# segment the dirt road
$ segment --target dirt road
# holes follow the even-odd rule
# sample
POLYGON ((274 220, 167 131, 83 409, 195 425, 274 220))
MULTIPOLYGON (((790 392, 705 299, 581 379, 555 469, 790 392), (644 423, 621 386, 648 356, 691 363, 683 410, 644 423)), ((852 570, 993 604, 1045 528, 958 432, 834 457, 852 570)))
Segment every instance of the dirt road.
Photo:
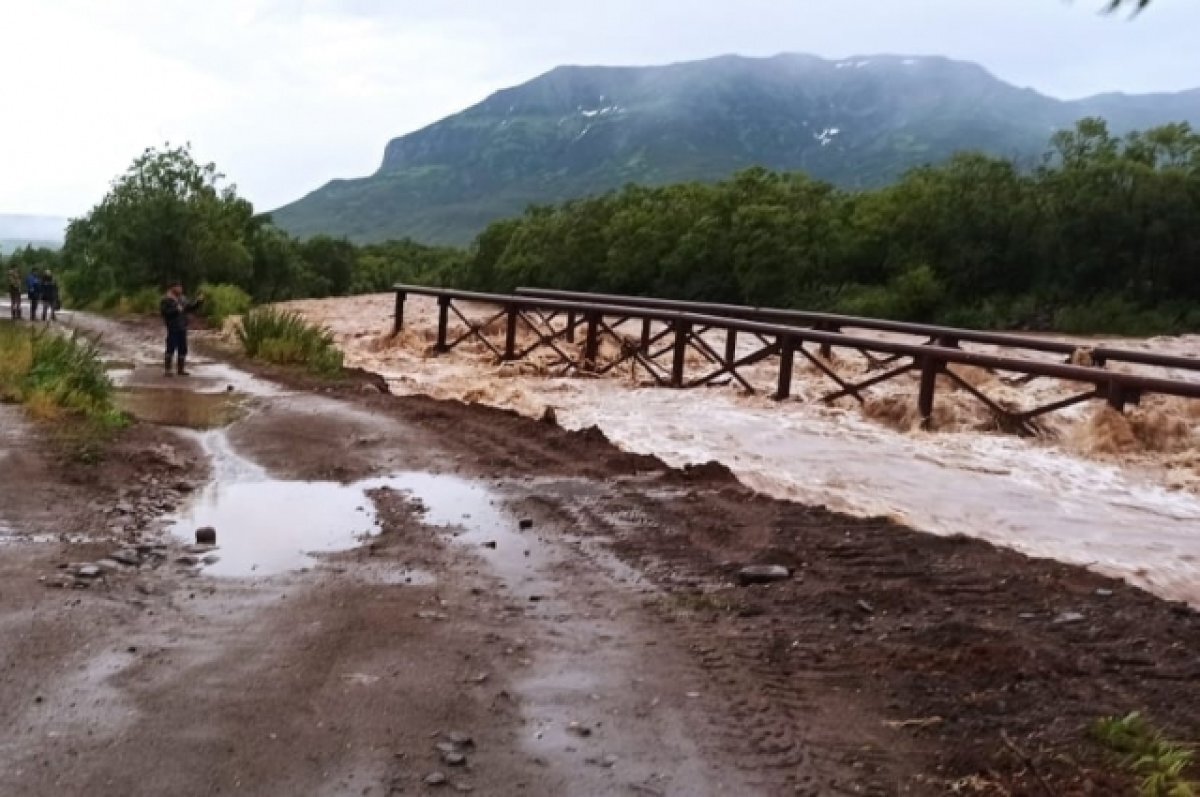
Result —
POLYGON ((157 375, 157 334, 81 317, 79 324, 102 335, 130 407, 142 418, 98 469, 60 463, 14 407, 0 406, 0 704, 0 795, 375 795, 467 792, 492 795, 1123 794, 1128 785, 1086 737, 1086 725, 1102 714, 1144 710, 1177 737, 1194 737, 1200 701, 1200 621, 1195 612, 1077 568, 1029 559, 976 541, 930 537, 881 520, 860 520, 756 496, 717 466, 681 471, 615 449, 597 432, 578 433, 472 405, 381 395, 362 380, 331 387, 238 364, 200 359, 187 387, 157 375), (738 586, 736 571, 745 564, 783 564, 793 575, 778 584, 738 586), (199 525, 216 526, 217 550, 189 546, 199 525))

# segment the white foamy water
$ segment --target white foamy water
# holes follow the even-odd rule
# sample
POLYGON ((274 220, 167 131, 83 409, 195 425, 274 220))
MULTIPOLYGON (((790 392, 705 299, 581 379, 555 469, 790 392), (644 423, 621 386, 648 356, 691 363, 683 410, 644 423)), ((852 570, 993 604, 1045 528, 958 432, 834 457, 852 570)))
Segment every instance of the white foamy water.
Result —
MULTIPOLYGON (((725 464, 747 485, 766 494, 860 515, 883 515, 935 534, 966 534, 1030 554, 1086 566, 1140 585, 1166 598, 1200 604, 1200 499, 1193 487, 1195 416, 1179 421, 1183 442, 1172 455, 1186 467, 1169 470, 1168 456, 1132 455, 1101 460, 1080 456, 1069 447, 975 431, 901 432, 864 417, 857 408, 840 409, 801 400, 780 403, 721 388, 680 391, 635 386, 622 379, 553 378, 523 375, 512 365, 500 367, 477 355, 458 351, 438 358, 423 356, 424 344, 431 338, 431 304, 410 297, 406 313, 409 325, 397 344, 388 342, 392 296, 293 303, 292 307, 333 328, 350 364, 383 373, 396 390, 501 406, 535 417, 554 406, 559 423, 568 428, 598 427, 623 450, 656 455, 673 466, 715 460, 725 464), (1170 489, 1168 483, 1193 489, 1170 489)), ((1088 413, 1078 410, 1064 417, 1084 429, 1088 413)), ((796 393, 802 397, 816 393, 802 381, 796 393)), ((1195 339, 1179 339, 1178 348, 1195 349, 1195 339)), ((1164 341, 1139 341, 1143 348, 1160 348, 1164 341)))

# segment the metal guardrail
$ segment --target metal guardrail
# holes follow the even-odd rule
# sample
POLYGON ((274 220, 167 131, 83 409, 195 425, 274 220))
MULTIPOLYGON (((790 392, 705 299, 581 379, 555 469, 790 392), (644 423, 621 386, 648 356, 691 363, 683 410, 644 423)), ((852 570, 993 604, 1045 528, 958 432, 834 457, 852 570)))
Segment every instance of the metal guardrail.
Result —
MULTIPOLYGON (((938 377, 943 376, 987 406, 1003 426, 1025 434, 1039 433, 1032 421, 1041 415, 1094 399, 1103 399, 1119 411, 1148 393, 1200 399, 1200 382, 1111 371, 1099 366, 1037 360, 961 349, 963 341, 1044 352, 1067 353, 1077 351, 1071 344, 1004 334, 815 313, 525 289, 513 295, 396 284, 394 333, 404 328, 404 304, 409 294, 436 297, 439 309, 435 353, 447 352, 467 341, 479 341, 501 361, 522 360, 538 349, 552 349, 563 372, 606 373, 626 361, 644 370, 657 384, 679 388, 714 384, 724 376, 753 393, 755 389, 739 370, 774 358, 778 363, 775 398, 790 397, 796 354, 805 358, 838 388, 820 398, 827 402, 850 396, 862 403, 866 389, 914 371, 920 372, 917 405, 921 418, 928 420, 933 413, 938 377), (1089 390, 1024 410, 1003 407, 948 367, 964 365, 1091 386, 1089 390), (834 349, 851 349, 867 358, 867 374, 856 382, 839 375, 825 360, 834 349), (881 330, 928 336, 922 344, 845 334, 845 327, 881 330), (492 313, 483 321, 469 319, 455 303, 490 306, 492 313), (688 374, 688 351, 699 353, 706 370, 688 374), (619 353, 604 363, 600 357, 602 340, 614 341, 619 353), (738 335, 753 337, 758 347, 748 353, 738 354, 738 335), (714 330, 725 332, 723 353, 703 337, 714 330), (517 345, 522 323, 537 339, 523 348, 517 345), (640 322, 640 336, 621 335, 617 329, 631 322, 640 322), (503 319, 503 337, 489 338, 489 329, 503 319), (584 341, 577 351, 568 350, 582 327, 584 341), (836 331, 816 327, 836 322, 836 331), (451 338, 452 317, 460 327, 451 338)), ((1200 360, 1113 349, 1100 351, 1114 360, 1200 371, 1200 360)))

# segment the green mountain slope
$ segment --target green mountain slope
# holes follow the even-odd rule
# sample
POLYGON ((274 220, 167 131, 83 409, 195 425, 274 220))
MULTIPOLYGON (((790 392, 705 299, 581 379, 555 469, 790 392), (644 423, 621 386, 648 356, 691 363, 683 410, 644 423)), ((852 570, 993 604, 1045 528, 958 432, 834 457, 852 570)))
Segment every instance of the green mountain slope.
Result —
POLYGON ((869 56, 834 62, 801 54, 759 59, 732 56, 657 67, 560 67, 520 86, 500 91, 476 106, 389 143, 379 170, 367 178, 334 181, 274 213, 278 224, 299 236, 326 233, 367 241, 408 236, 430 243, 463 243, 494 219, 518 213, 531 203, 548 203, 608 190, 630 182, 657 184, 685 180, 713 180, 754 164, 780 170, 799 170, 846 187, 868 187, 888 183, 910 167, 942 161, 958 150, 977 149, 1035 164, 1052 132, 1088 115, 1104 115, 1117 133, 1174 121, 1200 122, 1200 90, 1176 94, 1130 96, 1113 93, 1068 103, 1002 82, 977 65, 935 57, 869 56))

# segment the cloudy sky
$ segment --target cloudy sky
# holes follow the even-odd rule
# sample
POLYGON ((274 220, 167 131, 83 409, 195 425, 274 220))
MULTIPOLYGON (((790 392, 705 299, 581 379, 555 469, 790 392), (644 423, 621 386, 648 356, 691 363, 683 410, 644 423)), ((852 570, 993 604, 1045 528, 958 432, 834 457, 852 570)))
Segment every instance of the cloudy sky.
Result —
POLYGON ((864 53, 941 54, 980 62, 1006 80, 1064 98, 1117 89, 1130 92, 1177 90, 1200 85, 1200 49, 1193 38, 1200 27, 1200 1, 1160 0, 1136 20, 1098 14, 1101 0, 491 0, 0 0, 0 212, 79 215, 100 199, 109 183, 145 146, 190 140, 198 156, 215 162, 259 208, 270 210, 334 178, 373 172, 387 140, 475 103, 493 90, 524 81, 559 64, 652 64, 732 53, 763 56, 789 50, 837 58, 864 53))

